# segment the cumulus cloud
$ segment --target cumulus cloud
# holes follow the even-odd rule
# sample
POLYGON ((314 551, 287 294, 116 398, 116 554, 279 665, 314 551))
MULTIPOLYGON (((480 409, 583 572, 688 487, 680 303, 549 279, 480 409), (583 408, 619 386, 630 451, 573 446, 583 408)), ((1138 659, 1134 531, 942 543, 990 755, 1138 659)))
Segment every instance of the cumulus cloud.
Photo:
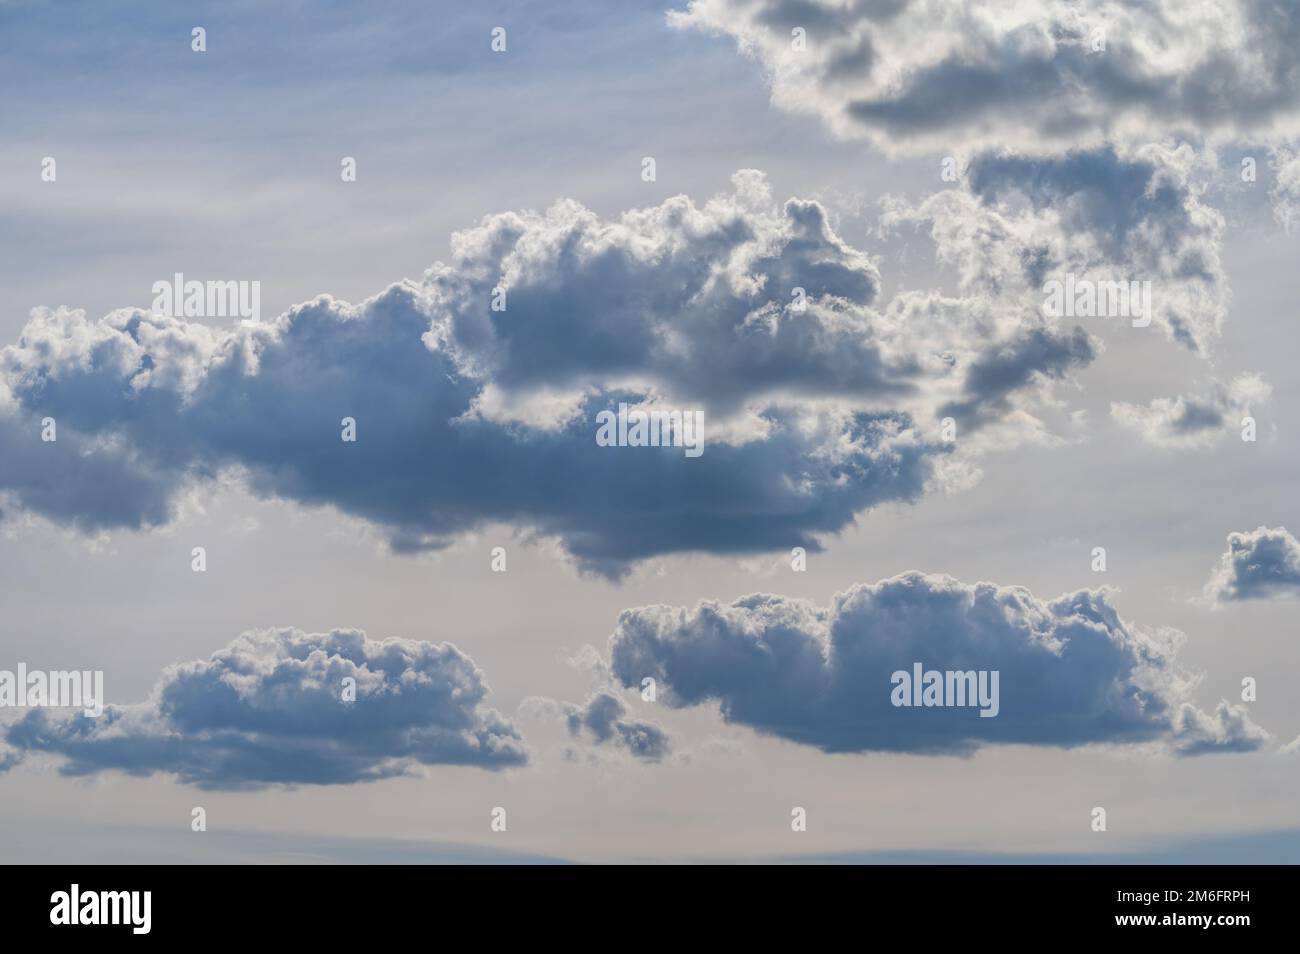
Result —
POLYGON ((693 608, 652 606, 623 611, 610 641, 611 671, 624 686, 636 686, 647 675, 658 680, 660 701, 676 707, 717 704, 725 721, 829 752, 893 751, 926 754, 966 754, 991 743, 1072 746, 1099 743, 1159 743, 1183 755, 1255 749, 1267 738, 1239 706, 1223 703, 1212 714, 1199 711, 1187 700, 1198 679, 1177 666, 1175 655, 1183 635, 1171 630, 1147 630, 1121 620, 1106 591, 1082 590, 1044 602, 1021 587, 962 583, 949 577, 910 572, 875 584, 858 584, 834 596, 828 607, 777 595, 751 595, 727 604, 706 600, 693 608), (976 709, 959 707, 907 708, 891 704, 892 674, 919 663, 928 671, 999 671, 1000 703, 996 717, 982 718, 976 709))
POLYGON ((292 628, 248 632, 208 659, 168 667, 146 703, 107 706, 98 719, 34 709, 7 730, 4 738, 15 754, 49 753, 63 758, 62 774, 78 776, 113 769, 142 777, 163 772, 205 789, 245 789, 277 784, 347 784, 409 774, 419 766, 461 765, 495 769, 524 764, 528 756, 518 731, 496 711, 483 705, 488 689, 473 661, 454 646, 399 639, 372 640, 356 629, 309 634, 292 628), (345 679, 355 680, 355 700, 344 700, 345 679))
POLYGON ((1270 740, 1271 735, 1250 720, 1246 707, 1220 700, 1213 713, 1207 713, 1188 703, 1183 702, 1173 720, 1171 745, 1176 753, 1186 756, 1224 752, 1247 752, 1257 750, 1270 740))
POLYGON ((1152 281, 1157 326, 1199 355, 1209 350, 1227 313, 1228 289, 1219 260, 1224 219, 1200 197, 1223 177, 1213 163, 1217 146, 1247 141, 1269 151, 1275 176, 1271 191, 1277 221, 1291 230, 1300 207, 1300 10, 1268 0, 1158 0, 1133 5, 1103 0, 1045 0, 1022 4, 985 0, 958 4, 941 0, 691 0, 667 15, 672 26, 732 37, 740 50, 761 62, 776 106, 817 116, 840 137, 864 139, 886 154, 934 155, 969 163, 969 182, 921 204, 918 213, 935 219, 935 238, 956 260, 1011 296, 1021 272, 1029 273, 1029 292, 1067 272, 1090 282, 1152 281), (1005 200, 1029 200, 1028 210, 1005 200))
POLYGON ((1227 537, 1228 549, 1220 558, 1205 589, 1206 596, 1213 601, 1237 601, 1283 597, 1300 597, 1300 541, 1283 527, 1271 528, 1261 526, 1252 531, 1232 532, 1227 537))
POLYGON ((694 0, 669 14, 670 24, 731 37, 762 64, 778 107, 819 116, 838 136, 864 139, 886 152, 908 153, 996 147, 1086 146, 1133 137, 1146 141, 1190 129, 1211 136, 1295 133, 1300 107, 1300 10, 1268 0, 1155 0, 1134 5, 1102 0, 1045 0, 1029 4, 979 0, 957 4, 941 0, 694 0), (792 31, 805 30, 805 44, 792 31))
MULTIPOLYGON (((882 223, 887 228, 918 227, 928 229, 940 261, 954 268, 964 297, 984 296, 1015 313, 1028 307, 1044 314, 1046 283, 1072 278, 1077 282, 1151 282, 1151 323, 1171 340, 1200 355, 1207 355, 1219 335, 1231 296, 1220 256, 1224 226, 1223 215, 1201 202, 1199 161, 1188 147, 1148 146, 1122 151, 1110 146, 1057 156, 981 155, 969 162, 959 187, 938 192, 918 203, 891 199, 882 223)), ((1110 325, 1132 323, 1127 319, 1084 317, 1088 332, 1100 333, 1110 325)), ((1061 319, 1044 317, 1055 333, 1061 319)))
POLYGON ((820 203, 794 199, 776 207, 762 174, 749 170, 735 175, 735 191, 698 207, 684 195, 606 222, 574 201, 560 201, 547 211, 497 214, 454 236, 451 263, 434 265, 424 283, 439 315, 439 338, 460 363, 505 392, 611 386, 653 387, 715 411, 730 411, 750 398, 768 395, 883 395, 910 390, 916 371, 911 353, 901 346, 897 329, 883 327, 861 308, 874 300, 880 284, 875 265, 836 236, 820 203), (483 306, 497 287, 507 291, 505 310, 493 311, 483 306))
POLYGON ((1178 396, 1174 398, 1157 398, 1145 405, 1113 401, 1109 410, 1114 420, 1158 447, 1187 448, 1209 446, 1240 427, 1243 416, 1251 414, 1253 407, 1268 401, 1272 388, 1257 374, 1240 375, 1226 386, 1216 382, 1208 395, 1199 396, 1178 396))
POLYGON ((838 237, 815 201, 773 202, 761 174, 742 172, 731 191, 699 206, 683 196, 606 220, 567 200, 544 213, 502 213, 454 236, 452 259, 357 306, 322 296, 254 329, 219 327, 127 309, 94 321, 69 309, 36 310, 16 343, 0 350, 0 488, 9 504, 89 532, 166 525, 183 490, 225 474, 239 474, 253 494, 338 509, 382 527, 398 552, 436 548, 487 522, 505 522, 560 541, 584 568, 618 577, 637 559, 672 552, 746 553, 801 546, 811 550, 881 501, 914 501, 951 448, 937 440, 937 421, 945 407, 980 426, 1028 420, 1056 382, 1094 356, 1090 337, 975 294, 955 299, 910 291, 878 305, 876 266, 838 237), (667 447, 610 450, 595 443, 596 415, 622 402, 704 411, 707 450, 695 460, 667 447), (40 421, 56 419, 58 441, 42 442, 40 421), (342 418, 356 419, 356 442, 340 441, 342 418), (497 288, 505 292, 505 311, 490 307, 497 288))

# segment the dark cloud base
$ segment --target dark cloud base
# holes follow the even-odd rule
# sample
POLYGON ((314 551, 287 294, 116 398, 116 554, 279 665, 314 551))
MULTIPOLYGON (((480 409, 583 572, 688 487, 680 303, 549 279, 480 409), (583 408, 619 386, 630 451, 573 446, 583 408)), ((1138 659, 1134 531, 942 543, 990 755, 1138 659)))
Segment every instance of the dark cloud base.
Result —
POLYGON ((62 774, 80 777, 111 769, 142 777, 162 772, 204 789, 254 789, 276 784, 350 784, 409 774, 419 766, 460 765, 497 769, 525 764, 528 753, 518 732, 504 717, 483 704, 488 690, 472 660, 448 642, 440 645, 399 639, 371 640, 358 630, 308 634, 291 628, 248 633, 208 659, 168 668, 147 703, 107 707, 98 719, 33 710, 6 731, 5 740, 14 751, 9 768, 22 756, 43 752, 63 758, 62 774), (345 699, 345 679, 354 680, 355 699, 345 699))
POLYGON ((1184 755, 1257 749, 1268 736, 1247 718, 1244 708, 1223 702, 1211 715, 1194 708, 1186 697, 1193 680, 1175 665, 1172 644, 1121 620, 1105 591, 1083 590, 1043 602, 1021 587, 974 584, 913 572, 872 584, 859 584, 835 596, 828 607, 775 595, 752 595, 728 604, 706 601, 693 608, 653 606, 624 611, 610 640, 611 671, 622 685, 634 688, 647 676, 658 680, 663 701, 676 707, 718 704, 724 720, 828 752, 908 752, 922 754, 967 754, 984 745, 1019 744, 1069 747, 1091 744, 1161 743, 1184 755), (995 718, 981 718, 975 707, 904 708, 891 704, 891 673, 911 670, 915 662, 930 670, 1000 672, 1000 710, 995 718))

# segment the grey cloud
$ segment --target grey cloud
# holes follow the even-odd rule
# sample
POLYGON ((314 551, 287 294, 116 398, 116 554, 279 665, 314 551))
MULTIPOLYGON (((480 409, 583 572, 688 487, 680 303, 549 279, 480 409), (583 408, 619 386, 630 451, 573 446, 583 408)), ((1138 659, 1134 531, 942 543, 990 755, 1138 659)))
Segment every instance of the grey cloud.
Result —
MULTIPOLYGON (((1225 225, 1222 215, 1202 202, 1198 180, 1202 170, 1191 149, 1152 145, 1121 152, 1110 146, 1058 156, 987 154, 972 159, 958 188, 942 191, 914 205, 893 199, 883 222, 888 229, 907 225, 928 227, 940 260, 955 268, 966 296, 985 295, 1009 308, 1043 307, 1045 282, 1070 276, 1093 281, 1150 281, 1153 322, 1171 340, 1204 357, 1210 353, 1225 319, 1230 292, 1220 256, 1225 225)), ((1101 329, 1104 319, 1085 319, 1088 332, 1101 329)))
POLYGON ((944 405, 940 413, 953 416, 957 421, 977 425, 1008 410, 1010 395, 1022 389, 1037 377, 1056 379, 1093 361, 1097 354, 1092 340, 1080 327, 1067 334, 1058 334, 1042 328, 1035 329, 1004 345, 995 346, 978 355, 967 369, 963 399, 944 405))
POLYGON ((1170 154, 1136 152, 1125 156, 1108 146, 1089 151, 1074 151, 1058 156, 1038 156, 988 152, 973 158, 967 170, 971 191, 986 202, 995 202, 1013 193, 1026 197, 1035 209, 1050 208, 1061 216, 1063 228, 1097 236, 1110 257, 1118 257, 1138 229, 1159 230, 1162 239, 1176 238, 1194 228, 1195 207, 1185 183, 1161 161, 1170 154))
POLYGON ((788 0, 695 0, 668 15, 674 25, 728 36, 763 64, 777 105, 817 115, 840 136, 862 138, 889 152, 928 152, 1052 143, 1062 146, 1093 146, 1110 138, 1139 137, 1144 141, 1190 129, 1206 134, 1295 131, 1300 105, 1300 14, 1292 6, 1261 0, 1162 0, 1126 6, 1095 0, 1050 0, 1019 8, 992 0, 954 4, 941 0, 899 0, 889 3, 788 0), (802 26, 807 32, 806 50, 795 49, 790 30, 802 26), (1098 49, 1099 30, 1104 32, 1105 50, 1098 49))
POLYGON ((715 411, 732 411, 751 398, 766 395, 886 395, 911 389, 916 370, 909 354, 894 355, 880 339, 866 310, 880 288, 876 266, 834 234, 819 203, 792 199, 776 209, 761 174, 750 171, 735 176, 736 192, 698 207, 685 196, 605 222, 573 202, 561 202, 545 213, 509 213, 487 217, 480 226, 456 234, 452 264, 436 266, 426 275, 426 289, 445 318, 437 323, 444 341, 461 362, 506 391, 650 382, 680 401, 701 403, 715 411), (498 285, 507 291, 505 311, 484 308, 498 285), (807 304, 795 304, 795 289, 802 289, 807 304))
POLYGON ((1261 526, 1252 531, 1232 532, 1227 537, 1228 548, 1214 569, 1205 591, 1209 598, 1216 601, 1240 601, 1290 596, 1300 598, 1300 541, 1283 527, 1272 528, 1261 526))
POLYGON ((662 728, 653 723, 626 719, 626 705, 612 693, 602 691, 593 695, 584 706, 565 705, 566 723, 571 735, 578 737, 586 731, 597 744, 613 743, 621 746, 637 757, 649 761, 658 761, 668 754, 670 747, 669 737, 662 728))
POLYGON ((610 641, 611 668, 622 685, 635 686, 647 675, 659 681, 660 700, 676 707, 717 704, 725 721, 829 752, 897 751, 924 754, 965 754, 988 744, 1025 744, 1069 747, 1093 743, 1160 743, 1185 755, 1258 748, 1267 737, 1239 707, 1225 703, 1211 715, 1199 712, 1186 699, 1197 680, 1179 668, 1174 658, 1179 636, 1168 630, 1150 632, 1121 620, 1105 591, 1080 591, 1043 602, 1021 587, 961 583, 951 578, 911 572, 873 584, 858 584, 835 596, 828 607, 776 595, 751 595, 729 604, 705 601, 693 608, 653 606, 623 611, 610 641), (973 708, 895 708, 891 702, 891 674, 919 663, 933 670, 997 670, 1000 674, 1000 711, 995 718, 981 718, 973 708))
POLYGON ((5 740, 16 754, 49 753, 63 758, 62 774, 78 776, 116 769, 139 777, 166 772, 189 784, 208 789, 245 789, 277 784, 348 784, 408 774, 420 765, 463 765, 494 769, 524 764, 528 756, 518 731, 496 711, 483 705, 488 689, 472 660, 452 645, 398 639, 372 640, 356 629, 307 634, 290 628, 246 633, 208 659, 168 667, 148 701, 133 705, 109 705, 98 719, 33 710, 6 731, 5 740), (344 678, 355 679, 356 701, 343 701, 344 678))
POLYGON ((1041 321, 989 320, 992 304, 978 296, 943 301, 909 292, 878 308, 876 267, 834 234, 820 205, 798 199, 775 205, 760 174, 743 172, 731 192, 698 206, 681 197, 605 221, 573 202, 560 202, 545 214, 507 212, 454 236, 452 260, 355 306, 322 296, 254 329, 229 329, 123 309, 94 322, 71 310, 39 310, 0 358, 0 484, 8 504, 87 531, 151 528, 171 521, 181 491, 233 472, 257 495, 334 508, 378 525, 401 553, 435 548, 488 521, 558 538, 584 568, 616 578, 641 558, 678 551, 737 553, 820 547, 819 537, 841 531, 873 505, 917 499, 946 448, 926 433, 942 404, 955 402, 981 423, 1035 399, 1045 383, 1092 356, 1084 339, 1032 331, 1041 321), (706 410, 707 450, 688 460, 679 448, 606 449, 595 445, 595 415, 624 401, 706 410), (40 420, 55 417, 58 441, 40 441, 40 420), (357 420, 357 442, 339 440, 343 417, 357 420), (491 290, 506 287, 507 311, 491 311, 491 290), (807 308, 797 308, 791 296, 796 285, 806 290, 807 308))
POLYGON ((1207 446, 1238 430, 1244 415, 1250 414, 1254 406, 1266 402, 1271 395, 1271 387, 1258 375, 1249 374, 1239 376, 1226 386, 1216 383, 1206 395, 1180 395, 1173 398, 1157 398, 1144 405, 1113 401, 1110 407, 1111 416, 1118 423, 1159 447, 1184 448, 1207 446))
POLYGON ((1188 703, 1182 704, 1173 720, 1171 745, 1174 751, 1183 756, 1190 756, 1228 752, 1248 752, 1257 750, 1270 739, 1270 735, 1250 720, 1246 707, 1220 700, 1213 713, 1207 713, 1188 703))
POLYGON ((11 360, 33 362, 10 377, 18 406, 4 417, 5 454, 0 460, 0 483, 29 509, 88 530, 149 527, 170 520, 176 496, 188 484, 238 466, 255 494, 331 506, 386 527, 397 550, 442 546, 455 534, 489 520, 510 521, 563 539, 570 552, 590 567, 616 574, 632 559, 677 550, 743 551, 816 544, 812 534, 840 530, 858 512, 881 501, 914 499, 924 483, 928 447, 912 433, 907 415, 843 413, 811 418, 795 408, 772 407, 761 412, 766 434, 745 444, 709 443, 703 457, 687 459, 680 448, 609 449, 595 445, 596 412, 644 395, 596 391, 581 397, 576 416, 552 430, 498 423, 472 416, 472 400, 481 390, 445 353, 420 344, 429 320, 410 287, 396 286, 358 310, 324 299, 294 310, 272 327, 225 341, 189 394, 137 382, 151 356, 141 328, 167 321, 133 313, 95 326, 69 315, 38 323, 40 331, 73 348, 86 332, 108 341, 86 365, 51 367, 27 339, 6 353, 11 360), (39 421, 46 414, 58 419, 58 442, 41 443, 39 421), (345 415, 357 420, 358 442, 342 443, 338 426, 345 415), (112 378, 117 390, 86 380, 112 378))

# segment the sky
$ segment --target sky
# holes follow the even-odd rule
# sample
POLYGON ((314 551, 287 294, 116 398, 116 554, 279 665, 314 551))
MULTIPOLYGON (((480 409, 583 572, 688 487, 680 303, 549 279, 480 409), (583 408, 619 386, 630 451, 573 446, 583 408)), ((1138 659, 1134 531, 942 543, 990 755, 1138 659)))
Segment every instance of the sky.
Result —
POLYGON ((103 671, 105 712, 0 706, 0 856, 12 861, 413 862, 1124 861, 1296 861, 1300 723, 1296 602, 1300 595, 1294 316, 1300 199, 1300 14, 1269 3, 713 0, 618 3, 48 3, 0 0, 0 248, 0 676, 17 669, 103 671), (620 404, 702 420, 703 453, 672 446, 602 446, 597 424, 620 404), (895 672, 998 673, 998 710, 895 704, 895 672), (159 308, 154 283, 186 280, 260 283, 258 321, 159 308), (1132 314, 1048 308, 1050 287, 1137 282, 1132 314))

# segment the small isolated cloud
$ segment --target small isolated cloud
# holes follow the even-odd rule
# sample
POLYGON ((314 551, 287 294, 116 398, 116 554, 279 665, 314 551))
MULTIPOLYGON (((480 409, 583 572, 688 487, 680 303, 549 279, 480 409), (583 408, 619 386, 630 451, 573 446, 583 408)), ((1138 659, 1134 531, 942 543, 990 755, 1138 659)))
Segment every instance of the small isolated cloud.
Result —
POLYGON ((625 719, 626 705, 610 692, 597 692, 582 707, 567 705, 566 725, 573 736, 589 735, 598 744, 612 742, 621 746, 638 758, 653 761, 661 760, 669 751, 669 738, 662 728, 652 723, 625 719))
POLYGON ((571 738, 599 746, 607 745, 620 748, 642 761, 658 762, 670 753, 671 743, 668 734, 658 724, 626 718, 627 708, 623 701, 609 691, 603 690, 595 693, 581 706, 544 697, 529 697, 519 706, 522 715, 563 722, 571 738))
POLYGON ((1175 656, 1183 635, 1169 629, 1149 631, 1120 620, 1107 591, 1080 591, 1043 602, 1022 587, 962 583, 949 577, 911 572, 873 584, 858 584, 834 596, 829 607, 776 595, 751 595, 726 605, 708 600, 693 607, 648 606, 624 611, 610 640, 611 671, 624 686, 637 686, 647 675, 658 680, 660 701, 676 707, 717 704, 725 721, 832 753, 886 751, 925 754, 967 754, 986 744, 1022 744, 1069 747, 1090 744, 1159 743, 1182 755, 1256 749, 1267 736, 1239 706, 1223 703, 1211 714, 1194 709, 1188 698, 1198 679, 1177 666, 1175 656), (996 716, 985 719, 972 707, 896 707, 891 700, 893 672, 910 672, 917 662, 927 671, 998 671, 1000 702, 996 716))
POLYGON ((1285 597, 1300 598, 1300 542, 1283 527, 1271 528, 1261 526, 1252 531, 1232 532, 1227 537, 1228 549, 1220 558, 1205 589, 1206 596, 1213 602, 1239 601, 1285 597))
POLYGON ((1110 412, 1113 419, 1122 426, 1138 434, 1146 441, 1158 447, 1187 448, 1208 446, 1240 428, 1244 416, 1251 414, 1253 408, 1268 401, 1271 395, 1271 387, 1258 375, 1249 374, 1239 376, 1226 386, 1216 383, 1208 395, 1155 399, 1145 405, 1112 401, 1110 412))
POLYGON ((1177 754, 1187 756, 1223 752, 1247 752, 1257 750, 1270 740, 1270 734, 1251 721, 1245 706, 1220 700, 1213 713, 1207 713, 1187 702, 1182 704, 1173 720, 1171 744, 1177 754))
POLYGON ((820 117, 840 137, 865 139, 884 152, 911 154, 961 148, 1021 148, 1041 145, 1092 146, 1107 138, 1141 137, 1152 139, 1194 128, 1206 136, 1228 137, 1245 132, 1295 133, 1300 107, 1300 12, 1294 4, 1244 0, 1157 0, 1129 5, 1103 0, 1047 0, 1024 5, 995 0, 892 0, 851 4, 836 0, 694 0, 668 15, 672 25, 732 37, 739 48, 762 63, 776 106, 820 117))
POLYGON ((497 769, 526 763, 526 751, 518 731, 498 713, 482 704, 489 690, 473 661, 453 645, 399 639, 373 640, 357 629, 308 634, 293 628, 248 632, 210 658, 168 667, 146 703, 108 706, 98 719, 33 710, 6 731, 5 741, 19 754, 48 753, 63 758, 62 774, 78 776, 116 769, 140 777, 164 772, 204 789, 249 789, 275 784, 349 784, 408 774, 419 766, 460 765, 497 769), (355 701, 345 701, 345 679, 355 680, 355 701))

